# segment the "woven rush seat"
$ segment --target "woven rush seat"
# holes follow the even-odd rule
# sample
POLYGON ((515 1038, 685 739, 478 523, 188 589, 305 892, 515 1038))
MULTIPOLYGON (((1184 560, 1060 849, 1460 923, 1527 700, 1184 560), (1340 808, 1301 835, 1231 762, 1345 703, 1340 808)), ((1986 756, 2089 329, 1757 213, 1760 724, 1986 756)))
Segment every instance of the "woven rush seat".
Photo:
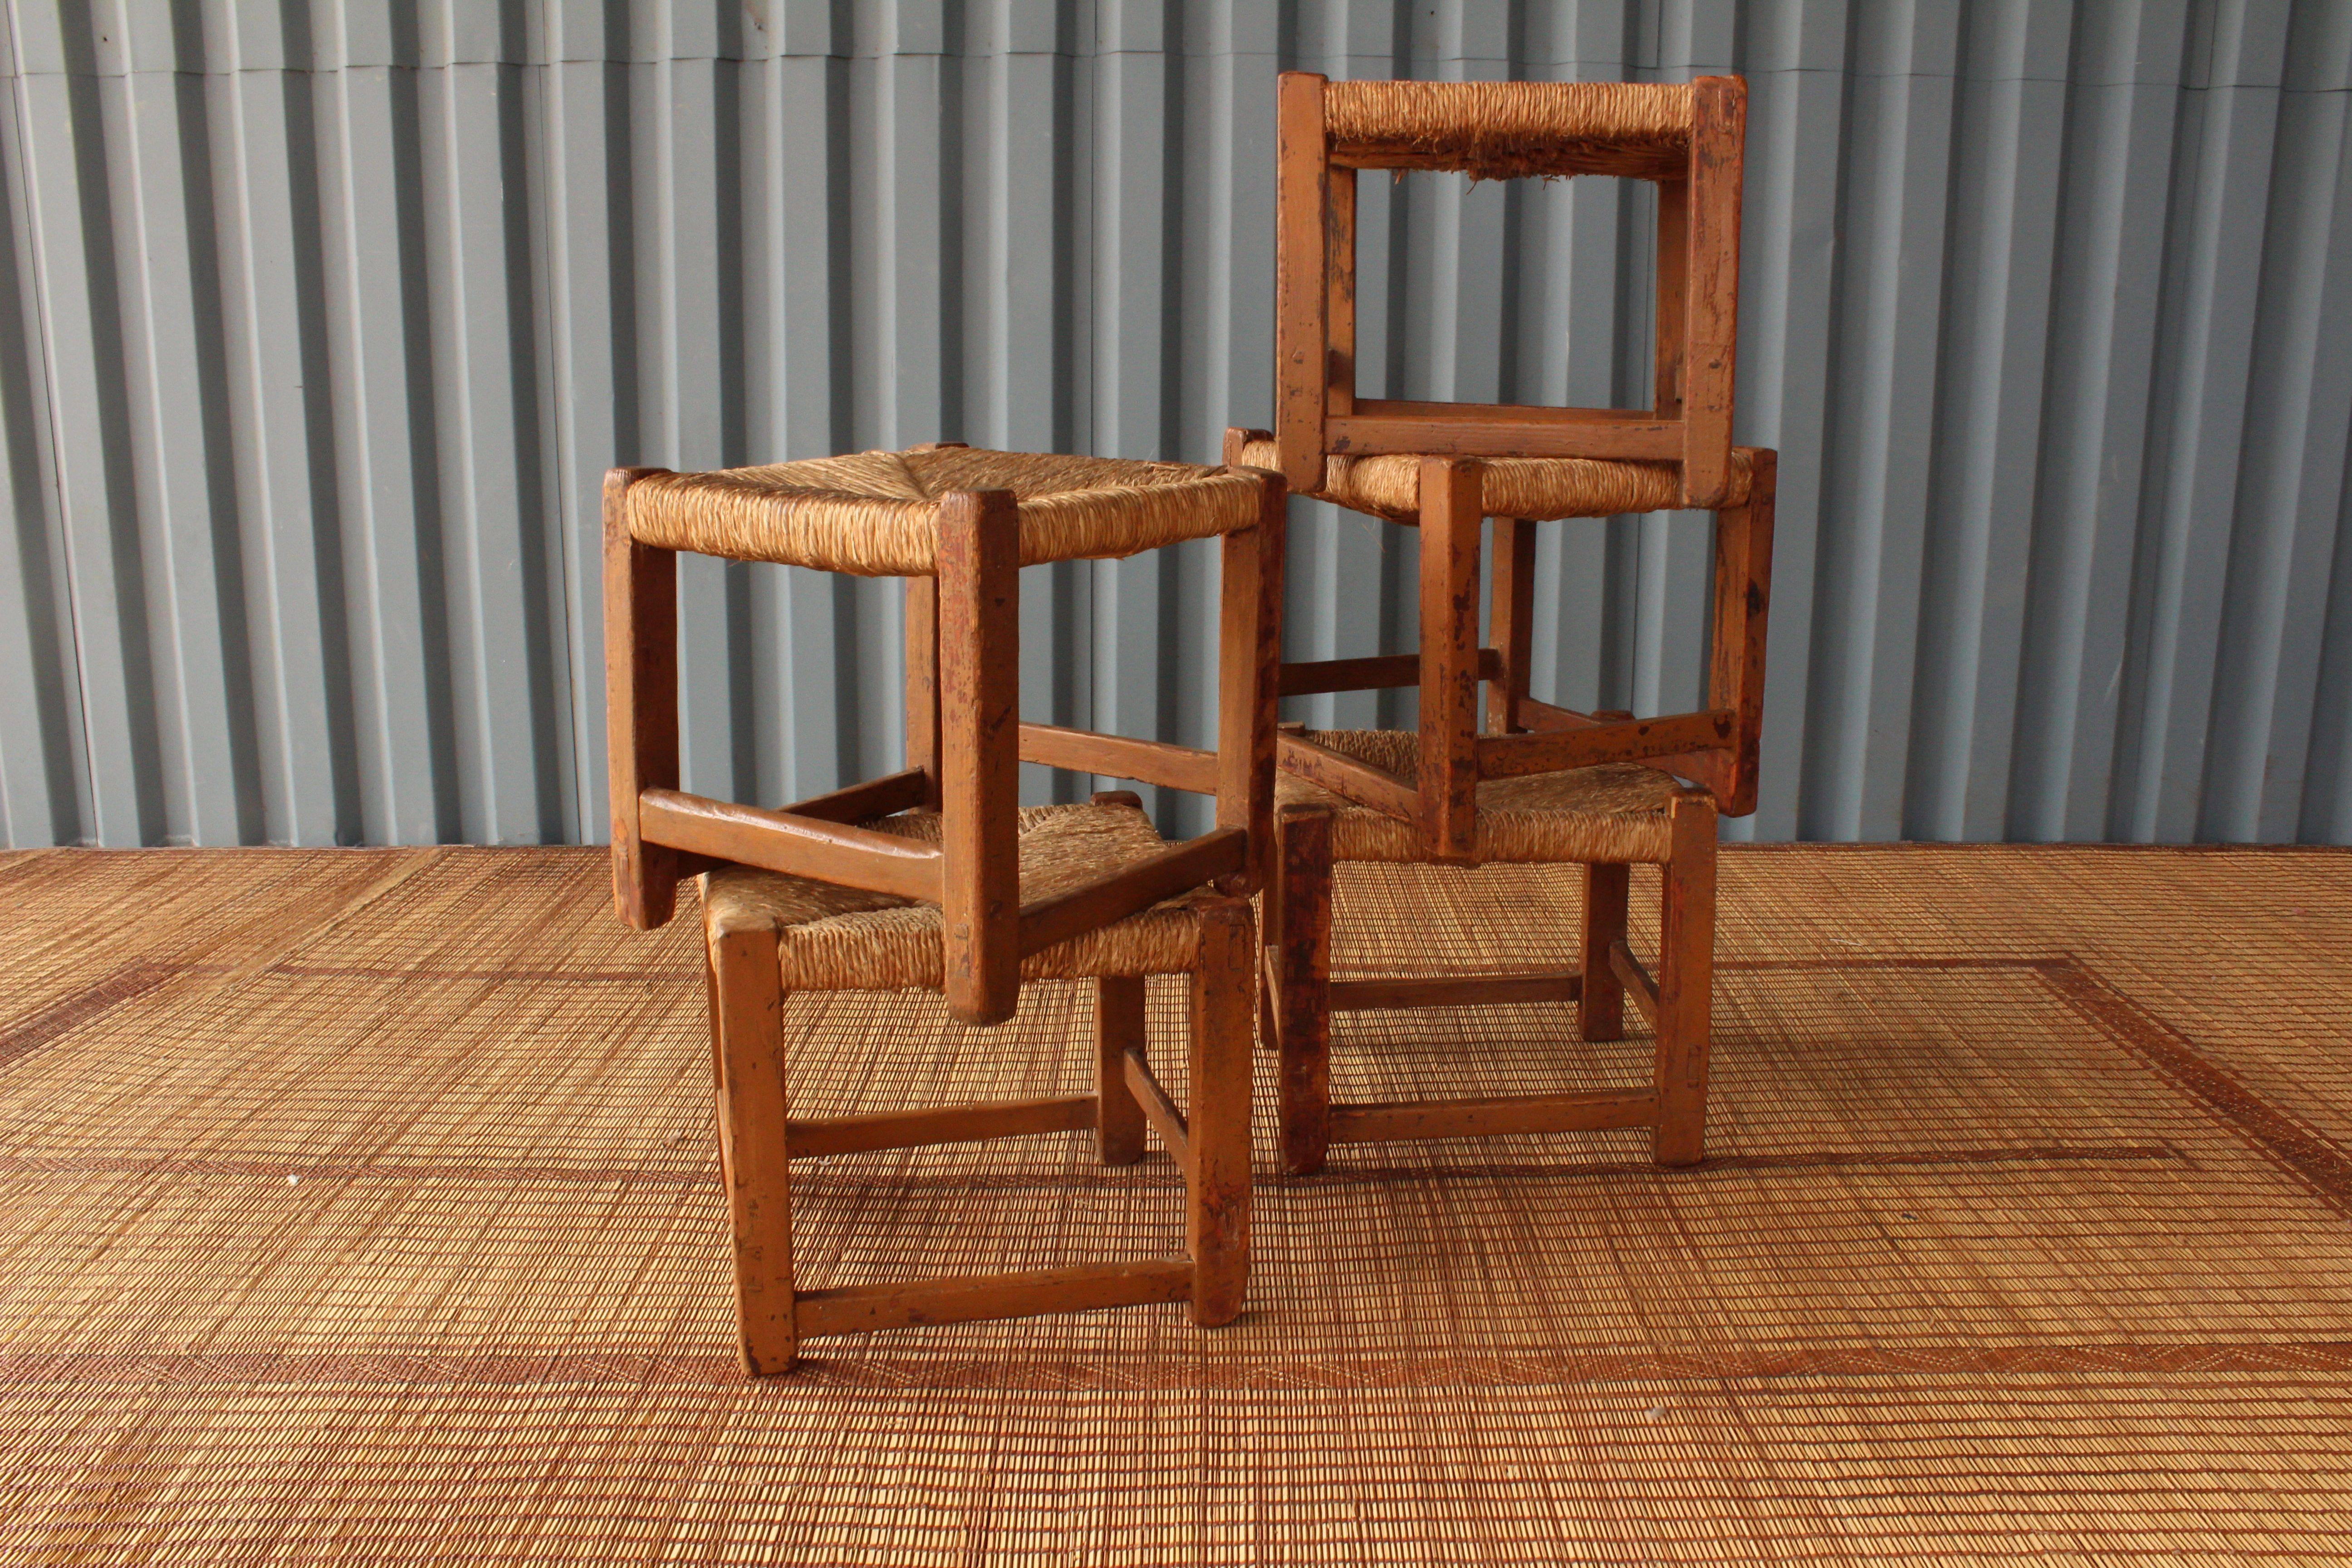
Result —
MULTIPOLYGON (((732 866, 705 873, 703 896, 707 933, 711 941, 750 930, 776 931, 782 985, 787 990, 939 990, 943 984, 942 913, 940 906, 772 871, 732 866)), ((1142 810, 1118 804, 1026 807, 1018 814, 1021 901, 1050 898, 1168 847, 1142 810)), ((1020 966, 1023 980, 1187 973, 1198 963, 1200 927, 1195 906, 1213 894, 1198 889, 1032 954, 1020 966)), ((867 821, 867 828, 920 841, 939 842, 941 818, 931 811, 913 811, 867 821)))
MULTIPOLYGON (((1672 845, 1667 809, 1684 787, 1663 771, 1631 763, 1592 766, 1558 773, 1483 780, 1477 785, 1474 862, 1585 863, 1664 863, 1672 845)), ((1419 826, 1345 799, 1286 771, 1277 775, 1277 807, 1307 807, 1329 810, 1331 857, 1336 860, 1422 863, 1429 858, 1419 826)), ((1307 731, 1301 738, 1410 779, 1419 767, 1419 737, 1415 732, 1389 731, 1307 731)))
MULTIPOLYGON (((1537 521, 1609 516, 1675 510, 1685 506, 1680 468, 1674 462, 1564 458, 1490 458, 1484 460, 1483 516, 1537 521)), ((1328 454, 1322 484, 1307 494, 1342 508, 1405 523, 1417 523, 1421 506, 1422 458, 1415 455, 1350 456, 1328 454)), ((1756 448, 1732 449, 1725 506, 1745 505, 1749 498, 1756 448)), ((1270 439, 1244 442, 1240 461, 1246 466, 1273 468, 1280 461, 1277 445, 1270 439)))
POLYGON ((1327 132, 1338 158, 1370 160, 1382 168, 1408 167, 1464 172, 1479 180, 1586 174, 1645 178, 1671 177, 1687 162, 1696 117, 1696 94, 1690 84, 1349 80, 1329 82, 1323 100, 1327 132))
POLYGON ((629 485, 626 518, 630 536, 641 544, 740 560, 778 563, 861 575, 929 576, 937 570, 941 497, 959 491, 1011 491, 1019 504, 1019 563, 1121 557, 1186 540, 1216 536, 1249 528, 1259 517, 1260 481, 1253 477, 1192 465, 949 447, 902 452, 878 451, 704 473, 650 473, 629 485))

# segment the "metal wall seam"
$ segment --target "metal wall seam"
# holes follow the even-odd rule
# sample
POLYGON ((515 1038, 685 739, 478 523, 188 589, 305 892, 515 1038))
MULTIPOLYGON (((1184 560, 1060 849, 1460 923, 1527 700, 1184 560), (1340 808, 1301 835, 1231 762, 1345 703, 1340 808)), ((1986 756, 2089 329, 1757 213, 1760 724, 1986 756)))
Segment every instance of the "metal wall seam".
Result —
MULTIPOLYGON (((14 522, 0 566, 0 843, 520 843, 603 836, 600 480, 616 462, 699 468, 935 439, 1214 461, 1221 430, 1269 417, 1273 79, 1284 68, 1359 77, 1671 80, 1730 68, 1751 86, 1738 436, 1783 452, 1762 806, 1727 837, 2352 840, 2352 0, 497 0, 493 2, 7 0, 0 87, 0 464, 14 522)), ((1649 395, 1648 192, 1599 180, 1477 186, 1421 174, 1363 184, 1360 375, 1386 395, 1642 405, 1649 395)), ((682 573, 688 785, 772 805, 893 765, 898 750, 898 584, 698 560, 682 573)), ((1190 548, 1025 574, 1024 710, 1196 743, 1213 739, 1213 551, 1190 548)), ((1673 514, 1546 525, 1538 539, 1538 694, 1580 706, 1685 707, 1701 685, 1709 519, 1673 514)), ((1412 646, 1413 531, 1297 502, 1289 597, 1292 657, 1339 658, 1412 646)), ((1301 699, 1294 715, 1322 724, 1410 723, 1410 691, 1301 699)), ((1194 802, 1153 793, 1171 829, 1200 824, 1194 802)), ((1089 787, 1029 769, 1033 799, 1089 787)))

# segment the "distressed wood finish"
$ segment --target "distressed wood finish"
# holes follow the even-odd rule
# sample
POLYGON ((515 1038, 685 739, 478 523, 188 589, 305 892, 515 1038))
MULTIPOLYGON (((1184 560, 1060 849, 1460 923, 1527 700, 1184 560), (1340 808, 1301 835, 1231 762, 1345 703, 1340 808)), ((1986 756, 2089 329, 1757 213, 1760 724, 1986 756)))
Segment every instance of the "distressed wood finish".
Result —
POLYGON ((845 824, 858 824, 876 817, 888 816, 928 804, 933 792, 932 783, 921 771, 909 769, 804 799, 782 808, 786 815, 845 824))
POLYGON ((1498 668, 1489 674, 1481 657, 1481 674, 1486 680, 1486 730, 1507 735, 1525 728, 1520 709, 1528 700, 1531 677, 1536 531, 1534 523, 1526 520, 1498 519, 1495 521, 1489 623, 1498 668))
POLYGON ((1020 761, 1103 777, 1132 780, 1201 794, 1217 794, 1220 782, 1219 752, 1167 742, 1150 742, 1025 721, 1019 725, 1020 761))
POLYGON ((1521 696, 1515 705, 1521 728, 1526 731, 1552 731, 1585 729, 1608 721, 1601 716, 1563 708, 1527 696, 1521 696))
POLYGON ((1020 962, 1017 826, 1018 753, 1018 511, 1011 492, 951 492, 941 501, 938 558, 941 706, 941 845, 947 864, 941 901, 947 1005, 951 1016, 966 1024, 989 1025, 1008 1019, 1017 1007, 1020 962))
POLYGON ((1276 280, 1276 323, 1277 445, 1281 471, 1291 488, 1305 490, 1320 485, 1324 468, 1323 427, 1329 380, 1329 270, 1328 219, 1330 175, 1325 138, 1324 77, 1308 73, 1285 73, 1279 79, 1277 106, 1276 280))
POLYGON ((1659 994, 1657 984, 1624 939, 1621 937, 1611 943, 1608 955, 1611 969, 1625 989, 1627 995, 1653 1026, 1656 1026, 1659 1016, 1659 994))
POLYGON ((1717 819, 1716 802, 1702 791, 1689 791, 1671 805, 1674 850, 1664 868, 1661 925, 1661 963, 1656 1006, 1657 1079, 1661 1102, 1654 1156, 1661 1165, 1687 1165, 1704 1159, 1706 1096, 1710 1052, 1717 819))
POLYGON ((798 1299, 796 1319, 801 1336, 860 1332, 1183 1300, 1192 1293, 1194 1268, 1187 1259, 1073 1266, 1055 1269, 843 1287, 806 1292, 798 1299))
POLYGON ((1745 816, 1755 809, 1759 770, 1766 652, 1777 478, 1777 453, 1760 450, 1755 457, 1748 504, 1718 513, 1709 702, 1734 714, 1734 741, 1727 761, 1727 777, 1720 781, 1700 780, 1713 787, 1722 814, 1745 816))
MULTIPOLYGON (((1284 664, 1280 667, 1279 695, 1285 697, 1341 691, 1391 689, 1418 686, 1421 679, 1421 658, 1417 653, 1284 664)), ((1497 647, 1483 647, 1476 651, 1480 679, 1498 679, 1504 671, 1504 657, 1497 647)))
POLYGON ((1217 885, 1227 893, 1246 896, 1264 885, 1271 858, 1286 521, 1286 489, 1278 474, 1261 472, 1258 519, 1255 528, 1226 534, 1222 541, 1216 822, 1220 827, 1246 831, 1250 853, 1243 874, 1223 876, 1217 885))
POLYGON ((1420 564, 1421 648, 1418 792, 1423 849, 1439 863, 1467 862, 1475 848, 1475 796, 1483 759, 1476 738, 1478 583, 1485 466, 1474 460, 1432 457, 1423 459, 1420 564))
POLYGON ((921 804, 936 808, 940 803, 940 722, 939 669, 938 578, 934 577, 906 578, 903 611, 905 639, 905 759, 908 770, 923 774, 926 787, 921 804))
POLYGON ((1321 1169, 1328 1142, 1330 1099, 1328 1061, 1332 866, 1328 812, 1291 806, 1279 813, 1276 832, 1282 893, 1277 908, 1281 928, 1270 949, 1278 1053, 1278 1114, 1284 1171, 1296 1176, 1321 1169))
POLYGON ((1421 819, 1420 797, 1413 781, 1297 735, 1281 734, 1277 751, 1283 768, 1332 794, 1402 821, 1418 823, 1421 819))
POLYGON ((708 945, 719 1073, 717 1105, 721 1168, 727 1191, 733 1247, 741 1362, 748 1375, 768 1375, 789 1369, 797 1349, 790 1177, 791 1148, 781 1032, 782 995, 775 934, 765 931, 727 933, 708 945))
POLYGON ((1103 976, 1097 981, 1095 1036, 1097 1062, 1097 1152, 1104 1165, 1121 1166, 1136 1163, 1144 1155, 1146 1125, 1143 1110, 1126 1082, 1126 1059, 1130 1051, 1141 1056, 1148 1045, 1145 979, 1139 976, 1103 976))
POLYGON ((1173 1163, 1190 1179, 1193 1173, 1193 1160, 1188 1120, 1160 1082, 1142 1049, 1131 1049, 1124 1054, 1121 1064, 1123 1086, 1139 1108, 1148 1125, 1160 1138, 1173 1163))
POLYGON ((1684 441, 1681 457, 1687 506, 1711 510, 1720 505, 1727 490, 1733 416, 1744 147, 1746 130, 1746 83, 1735 77, 1704 77, 1694 81, 1696 112, 1688 184, 1684 369, 1681 383, 1684 441))
POLYGON ((658 928, 672 917, 678 871, 670 850, 645 844, 640 826, 640 795, 646 788, 673 788, 680 782, 675 552, 635 543, 628 531, 626 491, 635 479, 665 469, 617 467, 605 476, 603 503, 604 603, 606 675, 611 860, 616 913, 638 931, 658 928))
POLYGON ((910 899, 936 900, 941 897, 943 857, 940 848, 919 841, 835 822, 704 798, 671 790, 646 790, 641 795, 642 829, 649 841, 723 861, 765 868, 910 899))
POLYGON ((1630 868, 1622 864, 1590 864, 1585 867, 1580 952, 1582 982, 1579 1001, 1579 1033, 1585 1040, 1597 1042, 1619 1040, 1623 1036, 1623 990, 1612 962, 1612 948, 1624 939, 1629 911, 1630 868))
POLYGON ((1730 744, 1736 716, 1728 710, 1710 710, 1698 712, 1513 735, 1477 737, 1475 749, 1476 776, 1508 777, 1560 771, 1607 763, 1638 761, 1730 744))
POLYGON ((1355 411, 1357 200, 1358 193, 1356 171, 1334 166, 1327 170, 1326 249, 1327 305, 1326 416, 1345 417, 1355 411))
POLYGON ((1018 927, 1019 955, 1025 957, 1148 908, 1160 901, 1240 870, 1247 863, 1249 837, 1239 828, 1221 828, 1166 849, 1078 888, 1021 908, 1018 927))
POLYGON ((1655 302, 1653 414, 1661 421, 1683 419, 1683 363, 1687 352, 1686 324, 1689 279, 1689 182, 1686 178, 1658 181, 1657 200, 1658 236, 1655 255, 1655 302))
POLYGON ((1009 1101, 979 1102, 788 1123, 792 1159, 798 1159, 1081 1130, 1096 1126, 1096 1097, 1088 1095, 1009 1101))
POLYGON ((1201 952, 1191 986, 1188 1245, 1196 1269, 1190 1305, 1192 1321, 1202 1327, 1223 1325, 1239 1315, 1245 1293, 1250 1257, 1251 1186, 1252 1022, 1255 939, 1248 902, 1230 899, 1203 908, 1201 917, 1201 952))

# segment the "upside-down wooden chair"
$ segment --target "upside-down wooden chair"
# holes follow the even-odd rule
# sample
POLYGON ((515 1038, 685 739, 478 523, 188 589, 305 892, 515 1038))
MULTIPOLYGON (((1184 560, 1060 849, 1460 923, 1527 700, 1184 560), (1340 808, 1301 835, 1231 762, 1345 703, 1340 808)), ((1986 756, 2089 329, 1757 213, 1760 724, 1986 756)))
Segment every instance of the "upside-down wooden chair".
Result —
POLYGON ((1727 77, 1680 84, 1338 82, 1291 72, 1281 78, 1278 129, 1276 429, 1227 432, 1226 461, 1278 468, 1299 492, 1421 530, 1418 654, 1282 665, 1282 695, 1418 686, 1417 734, 1285 732, 1278 747, 1285 805, 1276 837, 1282 870, 1270 894, 1265 1020, 1282 1054, 1285 1162, 1294 1173, 1319 1167, 1328 1142, 1651 1125, 1661 1162, 1685 1163, 1703 1156, 1715 816, 1754 809, 1776 458, 1730 444, 1745 83, 1727 77), (1355 384, 1355 178, 1362 168, 1453 170, 1481 177, 1606 174, 1656 182, 1659 216, 1654 399, 1650 410, 1573 409, 1360 399, 1355 384), (1536 522, 1682 509, 1716 511, 1715 640, 1706 708, 1672 716, 1570 710, 1529 695, 1536 522), (1625 986, 1658 1024, 1658 1063, 1650 1085, 1619 1092, 1383 1106, 1331 1106, 1327 1069, 1330 1009, 1577 997, 1587 1039, 1617 1038, 1625 986), (1588 865, 1584 963, 1579 973, 1330 983, 1328 865, 1332 857, 1471 865, 1501 858, 1588 865), (1624 943, 1627 864, 1664 864, 1667 940, 1654 981, 1624 943), (1485 518, 1496 523, 1490 647, 1479 646, 1477 590, 1485 518))
POLYGON ((1328 81, 1318 74, 1290 72, 1280 77, 1277 127, 1276 468, 1297 492, 1348 487, 1331 459, 1441 454, 1661 461, 1675 465, 1682 508, 1714 509, 1729 491, 1746 87, 1738 77, 1706 77, 1686 84, 1500 82, 1328 81), (1356 178, 1359 169, 1456 171, 1475 178, 1598 174, 1644 179, 1657 184, 1655 384, 1649 411, 1360 399, 1355 380, 1356 178))
POLYGON ((1178 464, 1002 452, 946 443, 704 474, 623 468, 609 474, 604 493, 605 617, 611 836, 616 908, 625 922, 649 931, 671 917, 677 881, 716 865, 743 864, 940 905, 946 911, 946 1005, 960 1022, 993 1025, 1013 1014, 1024 958, 1204 881, 1238 895, 1255 890, 1270 851, 1276 682, 1284 540, 1283 487, 1276 475, 1178 464), (675 561, 677 551, 906 580, 906 768, 775 811, 680 791, 675 561), (1218 747, 1212 751, 1019 721, 1018 569, 1048 561, 1118 557, 1206 536, 1222 540, 1218 747), (1024 761, 1214 795, 1216 826, 1207 834, 1047 899, 1024 900, 1017 880, 1017 764, 1024 761), (940 813, 939 842, 916 844, 858 824, 912 808, 940 813))
POLYGON ((700 874, 722 1166, 731 1205, 743 1363, 754 1375, 784 1370, 807 1335, 1183 1300, 1198 1323, 1225 1323, 1239 1312, 1247 1268, 1254 931, 1248 901, 1268 856, 1284 495, 1278 475, 940 447, 703 474, 616 468, 605 486, 604 550, 614 896, 623 920, 646 929, 669 919, 679 878, 700 874), (678 550, 908 579, 907 769, 778 812, 686 795, 679 785, 675 554, 678 550), (793 1268, 790 1170, 798 1158, 1093 1128, 1107 1164, 1139 1159, 1147 1124, 1157 1130, 1187 1181, 1186 1257, 803 1291, 793 1268), (1202 536, 1223 540, 1218 751, 1212 752, 1019 722, 1017 569, 1040 561, 1121 555, 1202 536), (793 990, 936 989, 959 1020, 991 1025, 1013 1014, 1024 979, 1094 979, 1098 1061, 1092 1093, 816 1119, 793 1117, 786 1087, 783 999, 793 990), (1089 805, 1020 809, 1014 793, 1022 759, 1215 795, 1217 827, 1187 844, 1166 845, 1129 793, 1097 794, 1089 805), (1144 977, 1192 976, 1190 1117, 1161 1087, 1144 1053, 1144 977))

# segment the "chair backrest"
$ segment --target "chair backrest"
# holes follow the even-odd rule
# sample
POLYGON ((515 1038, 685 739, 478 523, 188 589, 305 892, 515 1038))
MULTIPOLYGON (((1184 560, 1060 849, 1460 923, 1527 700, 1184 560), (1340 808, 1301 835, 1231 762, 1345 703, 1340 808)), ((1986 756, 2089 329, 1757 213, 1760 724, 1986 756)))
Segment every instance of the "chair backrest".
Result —
POLYGON ((1686 84, 1494 82, 1333 81, 1295 71, 1280 77, 1277 186, 1277 440, 1283 474, 1294 489, 1321 489, 1327 455, 1420 454, 1665 459, 1680 464, 1686 506, 1711 509, 1724 498, 1730 458, 1746 87, 1738 77, 1706 77, 1686 84), (1655 405, 1646 412, 1359 399, 1355 385, 1356 174, 1364 168, 1463 171, 1475 179, 1597 174, 1652 180, 1659 185, 1655 405))

